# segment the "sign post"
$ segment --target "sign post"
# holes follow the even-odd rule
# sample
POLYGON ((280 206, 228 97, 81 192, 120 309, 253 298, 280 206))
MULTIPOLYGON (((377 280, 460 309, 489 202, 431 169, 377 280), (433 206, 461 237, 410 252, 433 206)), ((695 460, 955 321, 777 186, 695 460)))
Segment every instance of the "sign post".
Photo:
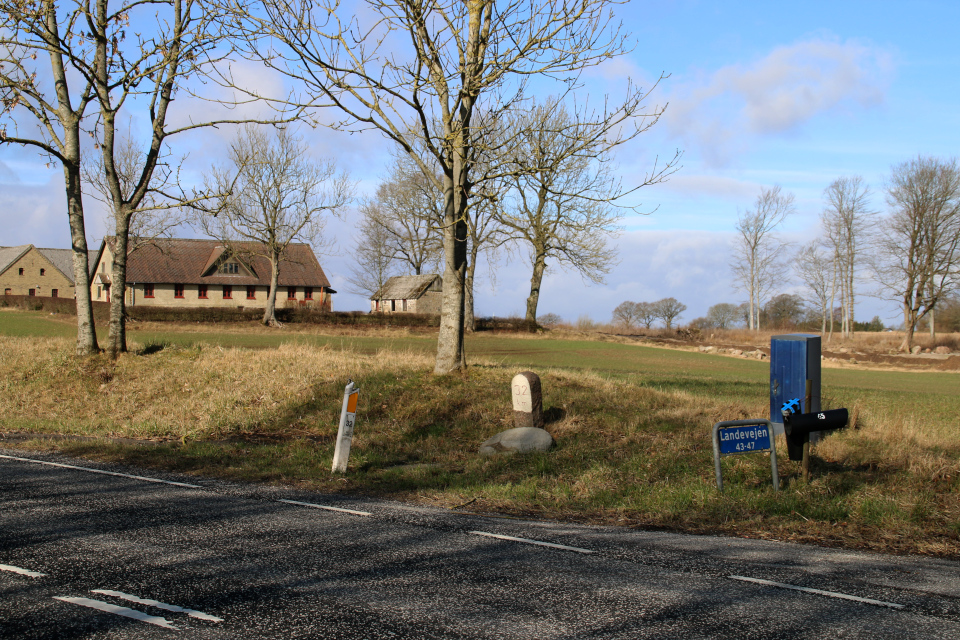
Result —
POLYGON ((332 466, 332 472, 346 473, 355 422, 355 417, 359 394, 359 389, 351 379, 346 385, 332 466))
POLYGON ((768 451, 771 463, 772 479, 775 491, 779 491, 779 482, 773 426, 769 420, 757 419, 755 420, 740 420, 720 422, 714 425, 712 435, 717 485, 719 491, 723 492, 721 456, 736 455, 768 451))

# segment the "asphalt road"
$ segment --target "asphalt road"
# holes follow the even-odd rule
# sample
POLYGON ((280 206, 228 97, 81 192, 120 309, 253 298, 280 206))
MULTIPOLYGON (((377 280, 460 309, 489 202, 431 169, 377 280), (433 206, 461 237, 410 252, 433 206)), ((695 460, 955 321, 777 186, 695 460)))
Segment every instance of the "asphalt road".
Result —
POLYGON ((0 450, 0 601, 0 638, 358 638, 925 638, 960 639, 960 563, 919 558, 890 557, 751 540, 658 533, 486 517, 377 501, 361 501, 288 489, 246 485, 0 450), (93 469, 141 477, 94 473, 93 469), (41 464, 40 460, 88 469, 41 464))

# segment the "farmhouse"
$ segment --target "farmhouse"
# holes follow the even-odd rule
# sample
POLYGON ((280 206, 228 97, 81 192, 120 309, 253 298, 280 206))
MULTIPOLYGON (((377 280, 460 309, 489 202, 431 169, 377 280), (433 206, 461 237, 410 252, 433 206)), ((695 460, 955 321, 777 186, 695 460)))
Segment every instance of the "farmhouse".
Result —
MULTIPOLYGON (((14 247, 0 247, 0 282, 4 295, 12 295, 63 298, 75 298, 75 291, 73 260, 73 251, 69 249, 38 248, 31 244, 14 247)), ((96 256, 96 252, 90 252, 90 260, 96 256)))
POLYGON ((425 275, 401 276, 391 277, 371 299, 371 312, 390 313, 404 313, 439 314, 441 309, 442 289, 442 278, 435 273, 425 275))
MULTIPOLYGON (((219 307, 264 308, 268 299, 271 271, 269 260, 252 253, 261 247, 253 243, 237 243, 233 252, 216 240, 190 239, 157 239, 137 247, 128 254, 126 278, 127 293, 126 304, 171 307, 219 307)), ((277 306, 306 305, 329 311, 333 308, 331 295, 335 293, 310 247, 304 244, 290 244, 280 261, 278 289, 276 299, 277 306)), ((95 269, 91 282, 91 294, 94 300, 109 301, 114 257, 115 237, 106 237, 102 243, 95 262, 95 269)))

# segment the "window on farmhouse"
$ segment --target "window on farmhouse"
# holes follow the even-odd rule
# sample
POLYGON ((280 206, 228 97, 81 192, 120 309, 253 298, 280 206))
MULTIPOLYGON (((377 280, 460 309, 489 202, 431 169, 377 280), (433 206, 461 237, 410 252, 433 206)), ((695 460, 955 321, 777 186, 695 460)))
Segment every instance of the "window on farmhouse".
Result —
POLYGON ((53 298, 57 298, 58 296, 58 289, 52 289, 51 292, 51 297, 53 298))
POLYGON ((12 295, 12 289, 10 288, 5 288, 4 295, 12 295))
POLYGON ((305 287, 304 290, 304 299, 307 300, 312 300, 313 298, 313 288, 311 287, 305 287))
POLYGON ((294 299, 296 298, 297 288, 295 287, 288 287, 287 290, 287 298, 290 299, 294 299))
POLYGON ((226 262, 221 264, 218 270, 220 274, 234 275, 239 274, 239 264, 236 262, 226 262))
POLYGON ((24 275, 24 268, 19 268, 19 274, 20 276, 24 275))
POLYGON ((174 298, 184 298, 184 284, 174 284, 174 298))
POLYGON ((147 298, 154 298, 154 285, 151 283, 146 283, 143 285, 144 297, 147 298))
POLYGON ((223 299, 232 299, 232 285, 223 285, 222 291, 223 291, 222 295, 223 299))
POLYGON ((256 286, 247 286, 246 291, 246 297, 248 300, 252 300, 256 298, 256 286))
POLYGON ((31 288, 32 289, 29 289, 28 295, 32 297, 35 296, 36 296, 36 290, 31 288))
POLYGON ((198 287, 198 299, 207 299, 207 285, 201 283, 198 287))
POLYGON ((45 270, 46 269, 42 268, 40 270, 40 276, 45 276, 45 270))

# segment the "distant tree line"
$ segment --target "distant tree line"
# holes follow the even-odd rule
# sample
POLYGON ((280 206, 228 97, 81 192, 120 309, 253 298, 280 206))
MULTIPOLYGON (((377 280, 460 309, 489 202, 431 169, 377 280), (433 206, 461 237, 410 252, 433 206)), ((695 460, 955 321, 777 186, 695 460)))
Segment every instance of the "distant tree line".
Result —
MULTIPOLYGON (((824 191, 818 239, 797 249, 777 234, 781 224, 795 211, 793 194, 784 193, 779 186, 762 189, 753 206, 740 213, 731 266, 735 275, 735 288, 746 294, 744 326, 753 329, 803 325, 823 332, 829 339, 836 330, 844 335, 863 330, 877 330, 882 324, 877 317, 866 323, 855 320, 856 297, 865 294, 898 302, 902 310, 904 337, 900 350, 910 350, 915 331, 926 328, 933 337, 938 325, 947 331, 955 326, 954 302, 960 288, 960 165, 956 159, 920 157, 893 166, 883 188, 888 211, 884 217, 870 206, 871 190, 859 175, 836 178, 824 191)), ((703 323, 715 323, 709 312, 703 323)))
POLYGON ((614 309, 612 321, 614 325, 625 328, 637 328, 641 327, 649 329, 658 321, 662 322, 664 327, 668 329, 673 328, 676 322, 688 307, 671 296, 654 302, 637 302, 625 301, 614 309))

